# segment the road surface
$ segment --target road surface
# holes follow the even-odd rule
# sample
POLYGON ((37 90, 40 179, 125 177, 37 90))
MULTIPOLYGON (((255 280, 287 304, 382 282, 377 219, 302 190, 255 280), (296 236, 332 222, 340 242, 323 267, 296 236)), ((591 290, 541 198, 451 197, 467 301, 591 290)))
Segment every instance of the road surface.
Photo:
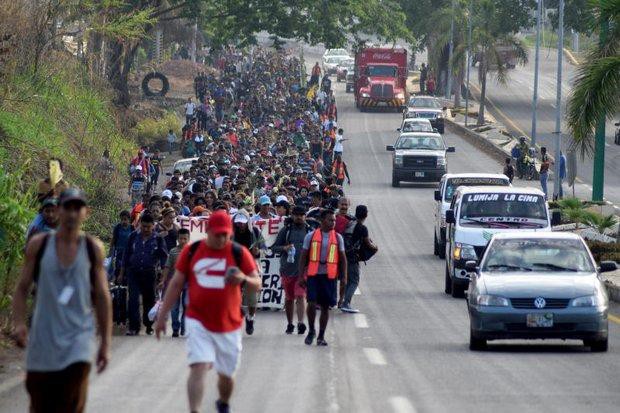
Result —
MULTIPOLYGON (((468 319, 464 300, 451 298, 443 293, 444 262, 432 255, 432 222, 433 186, 392 188, 390 157, 384 146, 394 142, 400 114, 361 114, 354 108, 352 96, 343 94, 343 84, 334 83, 338 93, 341 124, 348 139, 344 153, 352 175, 352 186, 345 188, 355 205, 363 203, 369 206, 370 216, 367 225, 381 252, 362 271, 360 291, 352 303, 363 311, 357 316, 333 311, 327 335, 328 348, 307 347, 299 335, 284 335, 286 324, 283 312, 260 312, 257 317, 255 335, 244 338, 244 351, 232 404, 234 411, 242 413, 267 412, 392 412, 396 413, 462 411, 468 412, 579 411, 616 412, 620 403, 620 325, 610 322, 610 351, 605 354, 589 353, 577 342, 492 342, 489 351, 481 353, 468 351, 468 319)), ((186 376, 184 339, 165 337, 161 342, 143 335, 138 337, 114 336, 111 363, 104 375, 92 377, 88 406, 90 412, 186 412, 186 376)), ((447 142, 458 151, 450 156, 449 167, 452 172, 492 172, 501 170, 499 164, 457 136, 446 134, 447 142)), ((24 412, 28 404, 22 385, 3 386, 0 382, 0 412, 24 412)), ((216 394, 214 375, 209 374, 203 411, 213 411, 216 394)))
MULTIPOLYGON (((521 66, 509 71, 509 79, 507 85, 502 85, 491 79, 487 84, 487 96, 490 103, 488 110, 514 134, 531 136, 532 102, 534 78, 534 51, 530 49, 529 62, 525 66, 521 66)), ((537 118, 537 137, 539 145, 544 146, 553 154, 555 150, 554 141, 556 110, 557 50, 545 48, 540 50, 539 95, 537 118)), ((616 205, 620 205, 620 146, 614 144, 615 127, 612 123, 619 122, 620 118, 616 117, 613 121, 607 122, 606 131, 605 181, 604 190, 605 198, 616 205)), ((572 87, 572 82, 577 69, 564 58, 563 70, 562 97, 564 103, 569 95, 572 87)), ((591 186, 593 162, 589 156, 578 162, 578 176, 585 185, 591 186)), ((563 122, 563 149, 566 154, 571 139, 563 122)), ((472 82, 478 86, 477 73, 475 68, 471 75, 472 82)))

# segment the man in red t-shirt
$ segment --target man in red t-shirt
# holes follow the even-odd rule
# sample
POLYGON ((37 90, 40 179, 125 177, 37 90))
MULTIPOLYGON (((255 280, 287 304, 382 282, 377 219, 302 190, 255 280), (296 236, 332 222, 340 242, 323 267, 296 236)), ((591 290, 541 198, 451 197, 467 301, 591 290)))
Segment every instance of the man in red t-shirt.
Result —
POLYGON ((186 328, 188 332, 187 348, 190 371, 188 382, 188 391, 190 411, 199 412, 204 389, 204 376, 213 366, 218 373, 219 399, 216 404, 218 412, 229 412, 228 404, 234 385, 233 377, 238 365, 241 349, 241 329, 243 321, 241 310, 242 299, 241 290, 243 286, 254 292, 258 292, 261 287, 261 282, 254 259, 248 249, 232 242, 233 226, 231 218, 226 212, 221 210, 210 214, 207 231, 207 239, 186 246, 177 259, 175 274, 168 287, 155 326, 155 330, 158 340, 165 329, 168 315, 173 304, 177 301, 186 282, 188 286, 189 302, 186 312, 186 328))

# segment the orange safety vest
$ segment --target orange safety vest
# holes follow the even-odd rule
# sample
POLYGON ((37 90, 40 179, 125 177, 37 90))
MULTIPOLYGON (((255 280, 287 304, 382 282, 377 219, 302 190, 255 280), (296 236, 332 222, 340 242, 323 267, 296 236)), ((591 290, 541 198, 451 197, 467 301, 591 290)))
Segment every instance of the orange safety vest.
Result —
POLYGON ((344 162, 334 162, 332 170, 332 174, 336 175, 337 179, 342 180, 345 178, 345 171, 344 162))
MULTIPOLYGON (((331 230, 329 234, 327 259, 324 263, 327 267, 327 275, 329 279, 336 279, 338 272, 338 265, 339 257, 337 236, 335 230, 331 230)), ((318 229, 314 231, 311 241, 309 253, 309 261, 307 275, 310 277, 317 275, 319 267, 322 243, 322 231, 318 229)))

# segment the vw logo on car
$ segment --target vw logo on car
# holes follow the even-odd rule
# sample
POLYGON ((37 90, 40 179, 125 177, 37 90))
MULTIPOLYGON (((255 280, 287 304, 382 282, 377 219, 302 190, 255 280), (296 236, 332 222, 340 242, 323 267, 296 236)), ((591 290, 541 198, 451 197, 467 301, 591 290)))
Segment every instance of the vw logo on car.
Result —
POLYGON ((534 300, 534 304, 536 308, 541 309, 545 307, 546 306, 546 302, 544 298, 540 297, 538 297, 534 300))

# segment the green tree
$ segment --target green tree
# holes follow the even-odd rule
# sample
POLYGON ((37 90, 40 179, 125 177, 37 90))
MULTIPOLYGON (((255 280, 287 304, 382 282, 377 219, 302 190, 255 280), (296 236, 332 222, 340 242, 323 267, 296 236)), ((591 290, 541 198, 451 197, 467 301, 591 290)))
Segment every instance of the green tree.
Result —
MULTIPOLYGON (((564 17, 564 24, 565 28, 574 30, 577 32, 584 34, 591 34, 591 26, 590 24, 593 17, 591 12, 587 5, 589 0, 565 0, 564 17)), ((557 8, 560 0, 547 0, 546 7, 557 9, 549 14, 551 23, 554 29, 557 29, 558 25, 558 17, 557 8)))
POLYGON ((594 139, 593 132, 600 117, 609 118, 614 116, 620 103, 620 0, 597 0, 590 1, 588 6, 594 17, 591 28, 594 32, 604 25, 609 27, 607 35, 599 41, 598 47, 592 49, 578 70, 575 78, 572 92, 567 103, 567 120, 570 131, 573 137, 573 146, 579 150, 584 155, 593 153, 594 145, 594 139))

